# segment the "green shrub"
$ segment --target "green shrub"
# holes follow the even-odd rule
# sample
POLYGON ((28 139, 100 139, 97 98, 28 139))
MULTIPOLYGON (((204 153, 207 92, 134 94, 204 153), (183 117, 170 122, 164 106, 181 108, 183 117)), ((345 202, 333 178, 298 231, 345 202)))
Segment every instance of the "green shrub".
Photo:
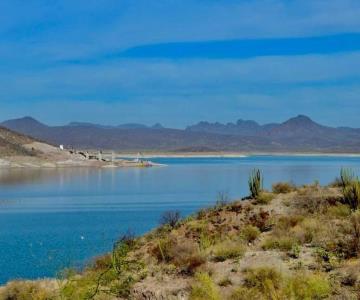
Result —
POLYGON ((224 261, 228 259, 232 259, 241 258, 245 253, 245 247, 242 243, 233 241, 226 241, 221 243, 214 246, 214 250, 213 252, 215 261, 224 261))
POLYGON ((296 259, 299 258, 301 250, 301 247, 299 245, 295 244, 289 252, 289 256, 296 259))
POLYGON ((266 192, 262 192, 257 196, 256 200, 256 204, 261 204, 265 205, 270 203, 274 198, 274 195, 271 193, 266 192))
POLYGON ((50 288, 45 287, 36 282, 28 281, 14 281, 9 283, 5 286, 0 289, 0 299, 9 300, 49 300, 58 299, 55 294, 56 293, 52 290, 52 286, 50 282, 49 283, 50 288))
POLYGON ((219 290, 215 283, 213 281, 209 274, 205 273, 197 273, 195 276, 195 282, 192 286, 191 292, 190 295, 190 300, 219 300, 221 299, 219 290))
POLYGON ((240 288, 236 288, 232 293, 229 299, 232 300, 248 300, 252 299, 261 300, 265 300, 269 299, 267 298, 258 290, 254 288, 238 287, 240 288))
POLYGON ((245 275, 244 282, 244 286, 250 288, 254 288, 258 290, 263 293, 269 292, 269 289, 280 289, 283 279, 281 274, 276 270, 272 268, 266 267, 261 268, 251 269, 246 270, 245 275))
POLYGON ((252 242, 258 238, 261 232, 260 231, 258 228, 252 225, 246 225, 242 228, 241 232, 241 236, 248 242, 252 242))
POLYGON ((351 212, 351 210, 349 206, 344 204, 337 204, 337 205, 329 207, 328 210, 328 214, 333 217, 338 218, 346 218, 350 216, 351 212))
POLYGON ((311 275, 299 274, 291 278, 290 278, 286 288, 286 293, 290 299, 302 300, 303 299, 322 299, 326 298, 330 295, 331 291, 331 287, 327 279, 321 275, 313 274, 311 275))
POLYGON ((294 185, 294 184, 286 182, 280 182, 272 185, 272 189, 273 193, 278 194, 284 194, 289 193, 295 190, 297 188, 294 185))
POLYGON ((224 287, 232 285, 232 281, 227 277, 226 277, 222 279, 221 279, 218 284, 219 286, 224 287))
POLYGON ((276 226, 277 228, 282 229, 286 231, 296 226, 304 220, 304 216, 300 215, 284 215, 286 216, 281 216, 278 220, 276 226))
POLYGON ((360 182, 359 180, 355 180, 348 184, 343 190, 345 203, 349 205, 352 210, 357 210, 355 209, 359 208, 360 202, 360 182))
POLYGON ((283 251, 290 251, 292 250, 294 246, 298 245, 298 241, 293 237, 285 236, 281 237, 270 237, 266 239, 262 247, 265 250, 277 249, 283 251))
POLYGON ((261 172, 259 169, 254 169, 251 174, 250 174, 248 183, 250 192, 250 196, 254 199, 255 199, 259 196, 263 189, 263 180, 261 172))
POLYGON ((360 254, 360 210, 358 210, 352 214, 351 217, 350 222, 351 220, 351 238, 350 243, 349 243, 353 251, 353 256, 356 256, 360 254))
POLYGON ((353 170, 344 168, 342 168, 340 172, 340 179, 341 187, 344 189, 353 182, 356 178, 354 173, 353 170))

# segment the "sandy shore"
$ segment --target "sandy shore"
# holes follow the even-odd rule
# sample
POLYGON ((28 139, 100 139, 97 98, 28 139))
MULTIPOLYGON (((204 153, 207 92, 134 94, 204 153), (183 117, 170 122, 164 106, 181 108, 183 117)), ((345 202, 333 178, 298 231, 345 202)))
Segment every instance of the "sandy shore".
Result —
POLYGON ((0 168, 57 168, 80 167, 105 168, 135 167, 147 167, 158 166, 158 164, 146 160, 140 161, 129 159, 117 159, 111 162, 111 159, 106 160, 92 159, 88 159, 83 155, 76 153, 72 153, 69 151, 60 149, 50 145, 38 142, 35 142, 30 144, 24 145, 25 148, 30 149, 34 152, 34 156, 16 156, 0 157, 0 168))

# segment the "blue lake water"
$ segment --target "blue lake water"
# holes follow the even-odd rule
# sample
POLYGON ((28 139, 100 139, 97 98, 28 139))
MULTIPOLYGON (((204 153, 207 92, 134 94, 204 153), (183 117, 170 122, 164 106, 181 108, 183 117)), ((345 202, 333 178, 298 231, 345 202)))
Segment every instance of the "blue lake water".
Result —
POLYGON ((78 169, 38 170, 0 170, 0 284, 15 278, 33 278, 53 276, 60 270, 68 266, 80 266, 95 256, 110 250, 114 241, 129 229, 138 234, 148 231, 157 225, 160 216, 165 210, 178 209, 185 215, 198 209, 215 203, 217 192, 227 192, 232 199, 247 195, 247 178, 253 168, 260 168, 264 175, 266 188, 279 181, 292 181, 297 184, 304 184, 319 180, 323 185, 331 182, 339 173, 340 167, 351 167, 360 174, 360 157, 324 157, 253 156, 244 158, 158 158, 153 160, 168 166, 139 169, 78 169))

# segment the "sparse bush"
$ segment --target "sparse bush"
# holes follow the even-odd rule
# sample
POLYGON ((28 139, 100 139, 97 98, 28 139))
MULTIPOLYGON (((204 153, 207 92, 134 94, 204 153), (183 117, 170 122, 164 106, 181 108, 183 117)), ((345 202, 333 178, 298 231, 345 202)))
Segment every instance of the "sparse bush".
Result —
POLYGON ((338 218, 346 218, 350 216, 351 212, 351 210, 349 206, 344 204, 337 204, 337 205, 329 207, 328 210, 328 214, 333 217, 338 218))
POLYGON ((274 199, 274 195, 271 193, 266 192, 262 192, 257 196, 256 200, 256 204, 260 204, 264 205, 268 204, 274 199))
POLYGON ((280 182, 272 185, 272 189, 273 193, 278 194, 284 194, 289 193, 295 190, 296 188, 294 184, 292 183, 284 182, 280 182))
POLYGON ((260 231, 258 228, 252 225, 246 225, 242 228, 241 232, 241 236, 248 242, 252 242, 257 239, 261 232, 260 231))
POLYGON ((272 288, 273 289, 277 290, 281 288, 282 281, 283 279, 281 274, 276 270, 272 268, 266 267, 251 269, 246 270, 244 282, 244 286, 250 288, 254 288, 260 291, 261 293, 266 294, 270 292, 272 288))
POLYGON ((195 276, 195 282, 192 286, 191 292, 190 295, 190 300, 219 300, 221 299, 219 290, 215 283, 213 281, 209 274, 205 273, 197 273, 195 276))
POLYGON ((218 208, 220 208, 225 206, 230 203, 230 198, 228 192, 224 191, 220 191, 222 192, 218 192, 216 199, 216 203, 215 207, 218 208))
POLYGON ((174 211, 167 211, 163 213, 160 219, 160 225, 168 225, 172 228, 173 228, 177 225, 180 220, 181 216, 180 211, 176 211, 178 210, 174 211))
POLYGON ((286 293, 290 299, 302 300, 303 299, 322 299, 326 298, 330 295, 331 291, 331 287, 329 281, 323 276, 316 274, 309 275, 303 274, 299 274, 289 279, 286 289, 286 293))
POLYGON ((281 250, 282 251, 291 251, 297 244, 298 246, 298 241, 293 237, 285 236, 281 236, 283 237, 271 237, 267 238, 262 246, 264 250, 277 249, 281 250))
POLYGON ((232 300, 248 300, 252 299, 261 300, 265 300, 269 299, 258 290, 254 288, 238 287, 240 288, 236 288, 232 293, 229 299, 232 300))
POLYGON ((250 196, 254 199, 255 199, 259 196, 263 189, 263 180, 261 172, 259 169, 254 169, 251 174, 250 174, 248 183, 250 192, 250 196))
POLYGON ((14 281, 9 283, 0 290, 0 299, 9 300, 49 300, 58 299, 54 291, 54 288, 50 282, 48 282, 50 288, 45 288, 47 287, 41 286, 38 282, 26 281, 14 281))
POLYGON ((281 216, 278 220, 276 226, 276 227, 284 230, 288 230, 294 227, 300 223, 304 220, 304 217, 301 215, 288 215, 284 216, 281 216))
POLYGON ((175 239, 172 237, 168 237, 157 240, 155 245, 152 249, 151 253, 156 257, 158 261, 169 262, 172 258, 170 253, 171 249, 172 248, 174 243, 176 243, 175 239))
POLYGON ((171 261, 174 265, 178 267, 183 271, 190 274, 194 272, 197 268, 205 263, 205 258, 200 252, 198 246, 194 243, 190 241, 183 241, 174 245, 170 250, 169 254, 172 258, 171 261))
POLYGON ((243 256, 245 252, 245 247, 241 242, 231 241, 225 241, 221 243, 214 246, 214 260, 219 262, 224 261, 228 259, 235 259, 239 258, 243 256))
POLYGON ((295 244, 289 252, 289 256, 293 258, 298 259, 300 257, 301 247, 297 244, 295 244))
POLYGON ((222 279, 221 279, 218 284, 219 286, 224 287, 232 285, 232 281, 227 277, 226 277, 222 279))
POLYGON ((169 237, 167 238, 158 240, 157 244, 152 250, 152 254, 160 261, 173 264, 184 272, 188 273, 192 273, 196 268, 205 263, 205 256, 201 255, 200 250, 197 244, 189 240, 178 240, 174 237, 169 237))
POLYGON ((270 230, 273 224, 272 223, 270 217, 270 213, 261 209, 258 213, 254 213, 249 216, 249 218, 248 223, 258 228, 259 228, 260 231, 263 232, 270 230))
POLYGON ((352 214, 351 217, 351 234, 352 232, 350 244, 352 249, 353 249, 353 254, 354 256, 358 256, 360 253, 360 210, 358 210, 352 214))

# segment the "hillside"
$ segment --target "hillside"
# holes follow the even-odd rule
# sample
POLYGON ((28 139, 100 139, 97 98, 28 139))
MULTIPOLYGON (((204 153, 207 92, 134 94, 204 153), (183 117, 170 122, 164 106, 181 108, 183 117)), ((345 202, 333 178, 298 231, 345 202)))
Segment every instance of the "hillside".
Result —
POLYGON ((35 156, 40 153, 30 150, 25 146, 32 143, 36 141, 29 137, 15 132, 0 126, 0 157, 9 156, 35 156))
POLYGON ((126 299, 158 300, 163 299, 205 300, 292 299, 358 299, 360 295, 360 193, 349 192, 356 186, 360 189, 360 182, 345 171, 341 180, 337 180, 331 186, 321 187, 317 184, 297 187, 287 183, 280 183, 273 186, 272 192, 261 191, 246 199, 230 202, 224 196, 219 198, 217 204, 180 220, 177 211, 163 214, 160 227, 139 238, 127 233, 114 245, 112 253, 97 258, 80 273, 67 270, 56 280, 10 282, 0 290, 0 299, 88 299, 103 300, 126 299))
POLYGON ((61 144, 80 149, 109 149, 119 151, 127 151, 136 152, 141 151, 184 152, 295 152, 323 152, 346 153, 360 153, 360 129, 342 127, 338 128, 328 127, 317 123, 305 116, 301 115, 279 124, 274 123, 261 125, 254 121, 239 120, 235 123, 224 124, 203 122, 190 126, 183 130, 179 129, 164 128, 160 123, 150 127, 140 124, 125 124, 114 126, 109 126, 87 123, 75 122, 62 126, 48 126, 30 117, 6 121, 1 124, 7 128, 45 141, 52 144, 61 144))
POLYGON ((139 167, 150 166, 150 163, 144 162, 144 164, 126 160, 118 160, 114 162, 108 160, 88 159, 84 157, 84 155, 65 150, 62 150, 58 147, 37 140, 25 135, 17 133, 4 127, 0 127, 0 168, 47 168, 70 167, 139 167))

